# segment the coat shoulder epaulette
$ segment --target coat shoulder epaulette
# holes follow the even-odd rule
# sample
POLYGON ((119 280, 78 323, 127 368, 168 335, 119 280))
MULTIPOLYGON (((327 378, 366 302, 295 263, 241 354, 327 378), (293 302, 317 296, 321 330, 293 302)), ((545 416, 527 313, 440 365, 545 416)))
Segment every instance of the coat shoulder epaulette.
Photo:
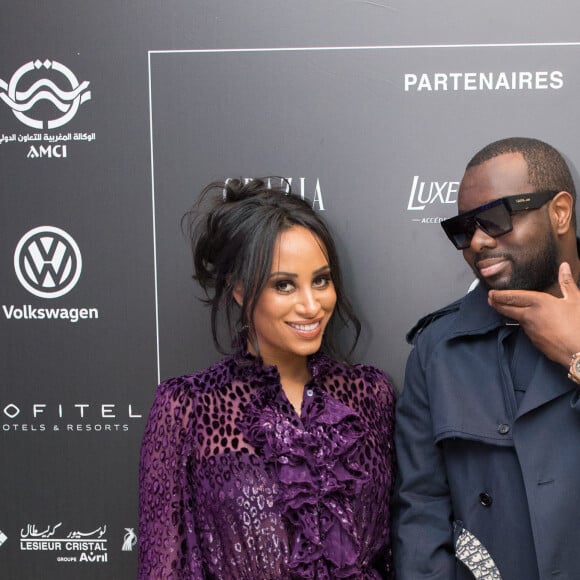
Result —
POLYGON ((421 318, 411 330, 406 334, 406 339, 409 344, 412 344, 417 336, 430 324, 434 321, 451 313, 458 311, 463 300, 462 298, 448 305, 421 318))

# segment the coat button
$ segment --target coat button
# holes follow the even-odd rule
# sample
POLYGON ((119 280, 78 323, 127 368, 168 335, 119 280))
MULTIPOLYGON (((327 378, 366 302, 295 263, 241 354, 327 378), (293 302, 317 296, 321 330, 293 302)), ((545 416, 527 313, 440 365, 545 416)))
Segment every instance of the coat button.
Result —
POLYGON ((509 433, 510 431, 510 426, 507 424, 500 424, 497 429, 498 433, 502 435, 505 435, 509 433))
POLYGON ((491 495, 486 492, 482 492, 481 494, 480 492, 479 498, 481 505, 485 507, 489 507, 491 506, 493 502, 493 497, 492 499, 491 495))

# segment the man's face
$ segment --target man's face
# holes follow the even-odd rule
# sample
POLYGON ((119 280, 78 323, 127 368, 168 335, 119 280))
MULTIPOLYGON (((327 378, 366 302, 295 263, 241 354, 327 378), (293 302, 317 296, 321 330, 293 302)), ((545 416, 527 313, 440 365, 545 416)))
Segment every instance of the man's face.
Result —
MULTIPOLYGON (((469 247, 463 250, 464 258, 481 282, 491 289, 519 289, 549 291, 558 283, 559 250, 556 238, 552 229, 547 204, 536 210, 519 212, 512 215, 513 230, 496 238, 491 237, 477 227, 469 247)), ((460 186, 458 198, 459 214, 501 197, 536 191, 528 179, 527 163, 520 153, 507 153, 491 159, 466 171, 460 186)))

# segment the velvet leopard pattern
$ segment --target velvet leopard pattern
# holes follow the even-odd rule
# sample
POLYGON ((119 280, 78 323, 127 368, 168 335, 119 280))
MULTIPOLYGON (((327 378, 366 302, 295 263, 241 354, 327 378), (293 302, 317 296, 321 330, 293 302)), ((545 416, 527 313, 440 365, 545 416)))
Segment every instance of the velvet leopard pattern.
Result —
POLYGON ((341 364, 320 353, 308 359, 312 379, 305 387, 301 415, 297 414, 283 393, 276 368, 263 366, 247 352, 238 352, 193 375, 174 378, 159 385, 142 442, 140 469, 140 493, 139 578, 217 578, 262 579, 321 578, 390 578, 392 573, 390 549, 390 495, 396 469, 393 444, 394 390, 386 375, 372 366, 341 364))

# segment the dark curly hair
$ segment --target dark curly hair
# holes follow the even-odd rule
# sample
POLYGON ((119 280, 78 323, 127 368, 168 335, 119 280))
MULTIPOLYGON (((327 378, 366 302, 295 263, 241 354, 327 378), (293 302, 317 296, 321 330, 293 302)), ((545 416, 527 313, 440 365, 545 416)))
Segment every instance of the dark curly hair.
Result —
MULTIPOLYGON (((274 245, 280 233, 294 226, 301 226, 312 232, 318 240, 328 260, 337 299, 335 310, 324 335, 321 349, 331 356, 343 360, 347 359, 337 342, 337 331, 347 326, 355 332, 349 355, 358 342, 361 326, 345 293, 335 243, 327 225, 306 200, 292 193, 290 183, 278 176, 248 179, 229 179, 223 182, 214 182, 205 187, 195 205, 182 219, 182 226, 187 230, 193 254, 194 278, 205 292, 204 302, 210 306, 213 342, 219 351, 225 353, 218 333, 218 318, 225 315, 229 337, 233 346, 244 336, 244 329, 251 325, 258 300, 270 276, 274 245), (237 286, 244 288, 242 305, 238 305, 232 291, 237 286), (273 181, 279 182, 281 186, 272 186, 273 181)), ((255 339, 249 336, 258 356, 260 351, 255 339)))

